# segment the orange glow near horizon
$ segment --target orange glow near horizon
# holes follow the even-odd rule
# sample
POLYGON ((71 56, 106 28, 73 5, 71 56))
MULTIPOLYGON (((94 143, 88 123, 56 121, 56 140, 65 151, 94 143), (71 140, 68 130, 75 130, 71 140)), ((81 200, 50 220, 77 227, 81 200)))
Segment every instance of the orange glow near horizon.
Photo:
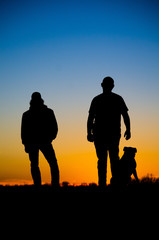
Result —
MULTIPOLYGON (((60 174, 60 183, 66 181, 71 184, 78 185, 84 183, 88 184, 91 183, 98 183, 97 166, 97 159, 94 144, 87 142, 86 137, 86 132, 82 131, 82 125, 79 130, 75 125, 72 124, 70 129, 66 125, 64 133, 61 129, 57 138, 53 143, 59 166, 60 174)), ((1 153, 1 160, 2 158, 0 173, 1 177, 0 184, 4 185, 25 184, 31 184, 32 180, 30 172, 30 163, 28 158, 28 154, 24 153, 24 148, 20 140, 20 136, 14 134, 10 140, 13 143, 10 145, 5 145, 3 141, 3 147, 1 153)), ((138 131, 132 131, 132 139, 126 141, 123 136, 123 131, 120 143, 120 151, 119 155, 122 156, 123 152, 123 146, 129 146, 136 147, 138 151, 135 158, 137 163, 137 170, 139 178, 146 176, 147 174, 151 174, 155 177, 159 177, 159 151, 157 147, 158 143, 153 141, 147 142, 148 136, 144 138, 139 135, 138 139, 136 133, 141 133, 141 129, 138 129, 138 131)), ((47 162, 40 152, 39 159, 39 164, 41 172, 42 178, 42 183, 50 183, 51 179, 49 166, 47 162)), ((107 177, 107 183, 111 182, 110 181, 111 175, 110 167, 109 158, 108 156, 107 177)), ((142 134, 148 135, 149 133, 142 132, 142 134)), ((123 130, 124 132, 124 126, 122 126, 123 130)), ((84 131, 84 124, 83 129, 84 131)))

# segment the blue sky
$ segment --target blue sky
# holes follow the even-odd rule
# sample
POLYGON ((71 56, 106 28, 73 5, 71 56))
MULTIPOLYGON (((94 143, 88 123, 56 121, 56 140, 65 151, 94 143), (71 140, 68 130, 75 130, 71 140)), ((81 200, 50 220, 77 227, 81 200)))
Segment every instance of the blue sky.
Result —
POLYGON ((37 82, 43 85, 43 81, 47 82, 51 78, 55 84, 59 81, 69 82, 73 83, 75 76, 78 80, 86 82, 90 83, 93 79, 96 81, 108 74, 113 76, 120 80, 120 76, 131 80, 132 75, 136 70, 140 75, 140 67, 143 74, 149 66, 150 72, 154 64, 154 71, 157 71, 158 50, 159 36, 159 21, 158 12, 159 6, 158 1, 102 1, 7 1, 1 2, 1 38, 2 76, 6 80, 2 82, 5 84, 13 82, 18 84, 28 82, 32 82, 36 87, 37 82), (121 76, 120 70, 123 72, 121 76))
POLYGON ((64 98, 69 96, 71 103, 76 94, 82 93, 83 97, 95 92, 101 90, 99 84, 106 75, 110 75, 115 78, 117 90, 121 91, 126 93, 128 89, 136 88, 136 84, 140 90, 145 86, 145 91, 151 90, 152 82, 158 86, 158 80, 159 72, 158 68, 159 52, 159 18, 158 14, 159 6, 158 1, 102 1, 97 1, 1 1, 1 64, 2 100, 6 101, 5 97, 11 98, 12 97, 19 102, 19 98, 24 96, 24 100, 33 91, 37 89, 43 92, 44 96, 51 95, 62 94, 64 98))
MULTIPOLYGON (((158 92, 159 86, 159 2, 154 0, 144 1, 136 1, 94 0, 90 1, 86 0, 76 1, 65 0, 23 1, 16 1, 6 0, 0 2, 0 80, 0 95, 1 123, 2 133, 12 141, 15 136, 19 138, 21 115, 29 106, 29 102, 32 92, 36 91, 40 91, 47 105, 54 109, 60 123, 61 128, 68 123, 68 128, 75 124, 76 128, 81 123, 81 131, 86 131, 86 123, 89 106, 93 97, 101 92, 100 84, 103 78, 108 75, 114 78, 115 82, 115 87, 114 91, 123 96, 130 110, 133 126, 137 128, 143 127, 140 123, 146 121, 140 134, 144 132, 145 127, 152 124, 155 129, 150 139, 154 139, 158 126, 159 115, 158 110, 159 96, 158 92), (9 137, 11 131, 13 138, 9 137)), ((8 142, 2 139, 3 145, 7 146, 8 142)), ((65 134, 65 130, 61 129, 65 134)))

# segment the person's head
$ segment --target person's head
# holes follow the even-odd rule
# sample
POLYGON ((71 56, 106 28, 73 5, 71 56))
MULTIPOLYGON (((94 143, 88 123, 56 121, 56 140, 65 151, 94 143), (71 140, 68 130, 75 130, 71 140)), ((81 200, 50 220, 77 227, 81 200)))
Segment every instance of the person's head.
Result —
POLYGON ((31 97, 30 106, 32 107, 36 107, 40 106, 44 104, 44 100, 41 98, 41 94, 38 92, 34 92, 31 97))
POLYGON ((105 77, 102 82, 101 85, 103 89, 103 92, 111 92, 114 87, 114 80, 110 77, 105 77))

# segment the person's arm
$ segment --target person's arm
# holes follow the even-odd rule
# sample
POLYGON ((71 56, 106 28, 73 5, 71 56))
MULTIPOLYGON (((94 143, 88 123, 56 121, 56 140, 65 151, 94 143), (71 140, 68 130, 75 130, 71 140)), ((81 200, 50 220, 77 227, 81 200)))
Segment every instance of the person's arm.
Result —
POLYGON ((26 116, 27 115, 23 114, 21 124, 21 137, 22 143, 24 146, 26 154, 27 153, 29 153, 30 149, 30 144, 28 142, 28 130, 29 132, 26 118, 26 116))
POLYGON ((25 145, 27 137, 26 134, 27 136, 27 128, 26 130, 27 126, 26 123, 25 114, 22 115, 21 126, 21 136, 22 144, 24 144, 25 145))
POLYGON ((126 128, 126 130, 124 136, 126 140, 129 140, 131 137, 130 123, 130 119, 127 111, 126 111, 122 114, 126 128))
POLYGON ((95 119, 96 111, 96 102, 95 98, 94 98, 91 103, 90 107, 89 112, 87 123, 87 139, 89 142, 93 142, 94 140, 94 134, 93 132, 95 119))
POLYGON ((50 113, 50 127, 51 141, 55 139, 57 135, 58 131, 58 126, 56 118, 53 110, 51 110, 50 113))
POLYGON ((89 114, 87 122, 87 139, 89 142, 93 142, 94 141, 93 130, 94 115, 90 113, 89 114))

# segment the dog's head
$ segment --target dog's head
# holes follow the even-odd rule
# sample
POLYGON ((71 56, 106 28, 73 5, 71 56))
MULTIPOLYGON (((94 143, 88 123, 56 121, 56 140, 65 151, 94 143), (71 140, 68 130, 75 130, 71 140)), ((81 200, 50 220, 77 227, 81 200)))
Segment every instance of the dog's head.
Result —
POLYGON ((123 152, 124 150, 124 155, 129 156, 129 157, 134 158, 137 151, 137 149, 132 147, 124 147, 123 152))

